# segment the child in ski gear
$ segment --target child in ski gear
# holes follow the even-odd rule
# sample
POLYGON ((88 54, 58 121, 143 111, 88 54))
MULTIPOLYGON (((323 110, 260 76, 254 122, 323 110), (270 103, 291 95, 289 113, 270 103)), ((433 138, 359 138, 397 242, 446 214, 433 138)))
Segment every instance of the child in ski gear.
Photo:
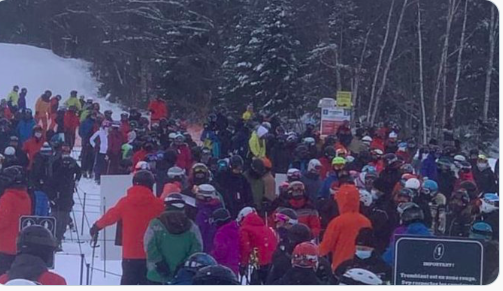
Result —
POLYGON ((214 237, 213 248, 211 254, 219 264, 230 268, 234 273, 239 274, 240 251, 239 248, 239 227, 236 221, 232 219, 228 210, 223 208, 221 208, 214 211, 212 215, 212 223, 218 227, 214 237))

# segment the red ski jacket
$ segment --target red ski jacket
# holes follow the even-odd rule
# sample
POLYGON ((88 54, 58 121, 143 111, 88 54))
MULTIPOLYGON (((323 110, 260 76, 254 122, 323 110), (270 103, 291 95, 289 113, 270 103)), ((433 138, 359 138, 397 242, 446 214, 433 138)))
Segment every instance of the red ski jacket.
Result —
POLYGON ((274 231, 270 228, 266 226, 262 218, 255 213, 251 213, 245 217, 239 231, 241 265, 246 266, 249 262, 250 256, 255 248, 258 250, 258 261, 260 266, 262 266, 270 264, 272 260, 272 256, 278 244, 277 238, 274 231))
POLYGON ((163 118, 167 118, 168 112, 166 104, 166 102, 162 100, 158 101, 154 100, 149 103, 148 109, 151 113, 151 120, 154 121, 158 121, 163 118))
MULTIPOLYGON (((42 285, 67 285, 66 281, 64 278, 57 274, 53 273, 49 271, 45 271, 47 272, 42 273, 36 281, 36 282, 41 284, 42 285)), ((7 274, 3 274, 0 278, 0 284, 4 284, 8 282, 10 280, 7 274)))
POLYGON ((136 185, 128 189, 126 196, 120 199, 115 206, 109 209, 95 224, 101 229, 122 220, 123 229, 122 238, 123 244, 122 253, 124 259, 145 259, 146 255, 144 249, 144 235, 151 220, 159 216, 164 209, 164 205, 163 201, 156 197, 154 193, 147 187, 136 185))
POLYGON ((23 145, 22 150, 27 154, 29 161, 28 170, 30 170, 33 164, 35 157, 35 155, 39 152, 42 147, 45 140, 43 137, 39 139, 36 138, 36 137, 32 137, 26 141, 23 145))
POLYGON ((124 140, 122 133, 118 130, 113 130, 109 133, 108 138, 108 153, 113 155, 114 154, 116 155, 121 153, 124 140))
POLYGON ((74 133, 80 124, 80 120, 78 116, 73 112, 69 111, 67 111, 64 116, 64 129, 66 132, 70 132, 74 133))
POLYGON ((26 190, 18 189, 8 188, 0 198, 0 252, 5 254, 16 255, 16 239, 19 233, 19 220, 22 215, 31 215, 31 200, 26 190))
POLYGON ((183 144, 180 146, 175 146, 175 148, 178 152, 177 160, 175 165, 185 170, 187 173, 190 172, 192 164, 191 152, 190 149, 187 144, 183 144))

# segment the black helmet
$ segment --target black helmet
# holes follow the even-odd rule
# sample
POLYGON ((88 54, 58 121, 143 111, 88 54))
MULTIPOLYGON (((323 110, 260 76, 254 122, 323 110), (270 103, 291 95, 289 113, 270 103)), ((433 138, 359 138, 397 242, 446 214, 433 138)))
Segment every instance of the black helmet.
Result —
POLYGON ((324 152, 324 156, 328 158, 331 161, 336 155, 336 151, 334 147, 332 146, 327 146, 326 148, 325 146, 324 152))
POLYGON ((232 219, 228 210, 224 208, 219 208, 212 213, 212 223, 218 226, 222 225, 230 221, 232 219))
POLYGON ((19 186, 26 186, 27 180, 27 178, 24 170, 23 167, 17 165, 15 166, 11 166, 4 169, 0 175, 0 181, 2 181, 2 184, 6 186, 6 187, 19 186))
POLYGON ((199 252, 197 252, 188 257, 184 264, 184 267, 187 268, 194 270, 198 270, 205 267, 212 266, 216 266, 217 264, 216 260, 210 255, 205 253, 199 252))
POLYGON ((402 210, 400 217, 401 220, 404 225, 408 225, 414 222, 419 221, 424 221, 424 212, 417 204, 410 202, 407 203, 403 203, 400 207, 402 210))
POLYGON ((105 110, 104 113, 104 115, 110 115, 110 117, 113 113, 112 110, 105 110))
POLYGON ((392 167, 401 165, 403 162, 399 160, 397 156, 396 155, 392 153, 389 153, 383 156, 385 167, 392 167))
POLYGON ((54 237, 50 231, 42 226, 38 225, 32 225, 23 229, 18 236, 17 241, 17 250, 18 254, 29 254, 37 256, 41 258, 48 264, 52 258, 53 253, 57 246, 57 243, 54 237))
POLYGON ((237 155, 233 155, 230 159, 229 161, 229 165, 231 169, 240 168, 242 168, 244 164, 244 162, 241 156, 237 155))
POLYGON ((139 185, 144 186, 152 190, 155 183, 155 179, 153 175, 150 171, 144 170, 140 170, 134 174, 133 181, 133 185, 139 185))
POLYGON ((208 266, 200 269, 193 278, 193 285, 239 285, 239 282, 236 276, 232 270, 224 266, 220 265, 214 266, 208 266))

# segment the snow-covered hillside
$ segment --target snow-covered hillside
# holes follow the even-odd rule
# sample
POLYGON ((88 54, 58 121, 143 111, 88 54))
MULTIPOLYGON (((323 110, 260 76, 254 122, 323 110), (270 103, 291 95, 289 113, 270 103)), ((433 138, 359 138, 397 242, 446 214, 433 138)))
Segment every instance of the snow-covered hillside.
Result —
POLYGON ((117 117, 121 112, 118 106, 109 103, 102 99, 97 99, 99 84, 91 74, 90 69, 90 63, 76 59, 65 59, 54 54, 49 50, 26 45, 0 43, 0 97, 5 98, 12 89, 13 85, 18 85, 22 88, 27 88, 28 92, 27 97, 27 107, 33 108, 38 97, 46 90, 51 90, 53 95, 60 94, 65 101, 68 97, 71 90, 77 90, 79 95, 85 95, 87 98, 92 97, 98 100, 103 109, 112 109, 117 117))

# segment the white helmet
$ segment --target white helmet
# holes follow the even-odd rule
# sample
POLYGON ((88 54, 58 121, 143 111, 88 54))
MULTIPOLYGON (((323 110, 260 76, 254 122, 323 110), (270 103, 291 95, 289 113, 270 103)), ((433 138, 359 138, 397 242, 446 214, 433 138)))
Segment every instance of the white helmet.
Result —
POLYGON ((12 156, 16 154, 16 151, 14 147, 8 146, 10 147, 6 147, 4 151, 4 155, 7 156, 12 156))
POLYGON ((311 159, 308 164, 308 170, 309 172, 317 168, 318 167, 322 167, 322 166, 321 162, 317 159, 311 159))
POLYGON ((358 268, 354 268, 345 272, 342 277, 339 285, 382 285, 383 281, 376 275, 372 272, 364 269, 358 268))
POLYGON ((173 132, 169 134, 168 137, 170 139, 174 140, 177 136, 178 135, 174 132, 173 132))
POLYGON ((395 139, 399 136, 393 131, 389 134, 389 138, 391 138, 395 139))
POLYGON ((371 143, 373 140, 370 136, 364 136, 362 139, 363 142, 371 143))
POLYGON ((359 192, 360 198, 360 202, 362 202, 367 207, 371 205, 372 201, 373 201, 372 196, 368 191, 364 189, 360 189, 359 192))
POLYGON ((185 175, 185 170, 179 167, 175 166, 170 168, 169 168, 167 173, 168 177, 172 179, 176 177, 181 177, 185 175))
POLYGON ((466 162, 466 158, 462 155, 455 155, 454 157, 454 161, 457 162, 466 162))
POLYGON ((310 137, 306 137, 305 139, 304 137, 303 143, 307 144, 308 145, 315 145, 315 143, 316 143, 314 138, 310 137))
POLYGON ((408 188, 414 190, 419 190, 421 186, 421 184, 419 180, 415 178, 411 178, 407 180, 405 184, 405 188, 408 188))
POLYGON ((136 171, 143 170, 150 170, 150 166, 148 162, 144 161, 140 161, 136 164, 135 169, 136 171))
POLYGON ((29 280, 23 279, 14 279, 5 283, 5 285, 16 286, 31 286, 36 285, 38 284, 34 282, 29 280))
POLYGON ((240 223, 242 222, 245 217, 251 213, 253 213, 257 211, 252 207, 244 207, 239 213, 236 219, 237 222, 240 223))

